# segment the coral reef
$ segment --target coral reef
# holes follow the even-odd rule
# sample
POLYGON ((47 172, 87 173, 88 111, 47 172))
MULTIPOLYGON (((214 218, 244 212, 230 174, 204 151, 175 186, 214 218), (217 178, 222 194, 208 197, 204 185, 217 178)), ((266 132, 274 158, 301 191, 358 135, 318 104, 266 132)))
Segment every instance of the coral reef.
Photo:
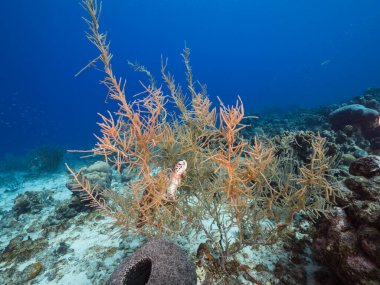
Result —
POLYGON ((56 171, 60 167, 63 160, 64 155, 64 151, 61 147, 55 146, 41 146, 29 152, 24 155, 15 155, 11 153, 6 153, 5 156, 0 159, 0 171, 27 171, 34 175, 39 175, 56 171))
MULTIPOLYGON (((88 181, 92 186, 97 188, 97 191, 102 192, 102 191, 111 187, 112 175, 112 170, 110 166, 105 162, 101 161, 97 161, 88 167, 84 167, 79 170, 78 174, 84 179, 88 181)), ((67 182, 66 187, 74 193, 80 195, 77 190, 81 190, 77 188, 78 185, 74 178, 72 178, 67 182)))
POLYGON ((363 140, 363 139, 367 140, 366 144, 364 147, 374 152, 374 154, 378 154, 380 147, 379 143, 380 141, 379 115, 376 117, 372 117, 376 114, 380 114, 380 89, 376 88, 370 88, 361 96, 359 96, 347 103, 350 104, 359 104, 363 107, 360 108, 367 110, 368 114, 372 114, 370 120, 363 124, 358 121, 353 122, 344 126, 342 126, 344 130, 352 129, 348 132, 353 134, 353 136, 359 139, 363 140))
POLYGON ((350 172, 351 176, 345 179, 344 184, 348 189, 342 190, 343 196, 338 201, 339 207, 336 207, 333 213, 327 215, 326 219, 318 225, 313 246, 316 257, 330 268, 344 284, 380 284, 380 188, 378 168, 378 163, 379 157, 375 156, 367 156, 369 157, 359 159, 351 163, 350 172))
POLYGON ((378 111, 371 109, 359 104, 353 104, 351 105, 347 105, 342 107, 335 110, 329 115, 329 119, 332 125, 333 129, 342 129, 348 125, 358 125, 362 128, 366 128, 377 123, 377 120, 379 115, 378 111))
MULTIPOLYGON (((277 114, 264 116, 260 116, 260 120, 255 121, 257 126, 254 130, 260 137, 270 136, 277 145, 282 146, 276 140, 288 135, 286 130, 310 130, 319 131, 321 136, 325 138, 328 145, 328 152, 335 155, 339 158, 334 165, 336 179, 343 182, 340 188, 342 196, 338 196, 336 200, 343 214, 336 217, 329 215, 320 218, 315 228, 314 243, 315 254, 320 262, 316 267, 323 266, 314 273, 315 282, 322 284, 360 284, 379 284, 379 277, 376 269, 370 273, 356 271, 342 265, 345 261, 349 252, 365 258, 356 260, 367 261, 363 264, 375 264, 374 268, 378 268, 375 256, 377 247, 375 243, 378 235, 378 227, 380 223, 379 181, 378 171, 379 167, 378 161, 379 147, 380 129, 377 117, 372 116, 366 123, 360 123, 360 117, 353 121, 349 118, 341 118, 343 123, 333 130, 330 122, 331 116, 336 110, 359 103, 362 109, 368 110, 372 114, 379 112, 380 90, 372 88, 367 90, 363 95, 343 104, 330 106, 314 110, 303 110, 301 114, 297 112, 291 112, 281 115, 277 114), (350 225, 350 236, 354 238, 348 242, 340 240, 342 233, 334 229, 332 225, 339 223, 330 220, 342 217, 346 217, 345 221, 350 225), (304 120, 310 117, 316 118, 313 124, 307 125, 304 120), (348 273, 351 269, 355 278, 349 281, 348 273), (331 243, 332 247, 325 247, 328 239, 331 243), (323 246, 319 247, 321 240, 323 246)), ((303 281, 296 281, 299 274, 299 266, 291 265, 284 262, 278 267, 280 274, 288 274, 288 281, 281 279, 284 284, 299 284, 303 281)), ((299 158, 306 157, 308 153, 307 148, 298 145, 303 140, 297 139, 297 144, 293 149, 299 158)), ((306 265, 301 264, 301 272, 306 265)))
MULTIPOLYGON (((345 284, 346 275, 340 276, 342 269, 339 264, 346 255, 342 252, 334 251, 338 242, 345 251, 356 254, 349 262, 366 261, 363 265, 374 264, 378 269, 378 228, 380 217, 378 158, 370 140, 364 137, 359 126, 347 126, 342 130, 332 131, 328 126, 328 115, 340 106, 327 107, 324 112, 310 110, 296 116, 287 115, 282 119, 276 115, 277 124, 271 124, 271 117, 255 119, 255 124, 260 128, 261 120, 266 122, 275 136, 260 135, 258 140, 266 149, 270 149, 276 162, 286 168, 286 172, 273 167, 276 175, 270 173, 272 188, 285 178, 277 174, 290 173, 293 180, 300 172, 288 172, 303 166, 309 166, 314 152, 312 143, 319 139, 317 134, 309 129, 299 119, 314 114, 322 124, 309 126, 313 131, 319 130, 324 142, 325 155, 337 157, 328 166, 335 169, 328 174, 336 177, 328 179, 345 182, 340 188, 341 194, 334 198, 345 214, 351 233, 356 235, 352 243, 335 240, 330 247, 325 247, 323 251, 314 255, 310 251, 312 243, 316 246, 321 240, 326 239, 331 215, 319 217, 314 228, 315 216, 301 211, 293 215, 292 223, 276 226, 275 219, 261 220, 257 242, 267 236, 266 244, 254 244, 242 247, 239 251, 232 255, 221 265, 220 254, 213 240, 205 237, 200 230, 197 235, 178 234, 175 241, 187 251, 196 265, 199 284, 265 284, 327 284, 332 285, 345 284), (298 132, 281 132, 276 126, 282 128, 293 127, 298 132), (314 229, 318 229, 312 241, 310 231, 314 229), (314 256, 321 257, 317 264, 314 256), (330 256, 339 256, 336 260, 330 256), (331 264, 334 259, 338 264, 331 264)), ((140 236, 122 235, 119 227, 112 225, 112 221, 80 202, 78 192, 71 193, 66 189, 67 175, 63 171, 41 176, 30 175, 26 172, 1 172, 0 197, 0 227, 2 231, 0 242, 0 284, 22 283, 41 284, 73 284, 79 280, 85 284, 104 284, 117 266, 145 242, 140 236), (23 253, 23 249, 33 253, 18 257, 10 253, 23 253)), ((98 184, 97 189, 103 191, 110 188, 121 195, 136 180, 136 171, 129 171, 126 166, 121 167, 120 173, 109 171, 115 164, 98 163, 96 167, 90 167, 97 159, 91 157, 84 162, 78 163, 77 167, 82 169, 82 176, 104 178, 99 184, 95 178, 91 183, 98 184), (89 167, 83 168, 83 163, 89 167)), ((192 188, 188 186, 192 175, 190 167, 182 177, 173 203, 179 200, 192 188)), ((372 274, 354 274, 352 279, 379 283, 372 274)), ((245 239, 255 238, 250 231, 244 231, 245 239)), ((216 195, 213 200, 223 202, 223 196, 216 195)), ((245 138, 248 142, 251 136, 245 127, 245 138)), ((236 233, 233 229, 230 233, 231 239, 236 238, 236 233)), ((158 174, 159 169, 154 169, 152 175, 158 174)), ((169 184, 172 172, 167 175, 169 184)), ((218 237, 216 228, 213 236, 218 237)), ((351 101, 346 104, 361 103, 351 101)), ((338 236, 343 234, 331 231, 338 236)), ((107 204, 113 200, 107 198, 107 204)))
MULTIPOLYGON (((245 118, 243 102, 239 98, 235 106, 226 106, 219 100, 219 108, 213 107, 204 86, 198 91, 194 84, 190 59, 190 50, 185 47, 182 56, 186 68, 187 90, 175 82, 173 77, 167 70, 167 61, 162 61, 161 76, 168 89, 168 95, 148 72, 149 86, 142 84, 143 92, 136 99, 127 97, 122 80, 117 79, 112 70, 110 48, 105 34, 99 32, 99 8, 94 0, 85 0, 83 5, 90 17, 87 21, 90 31, 87 38, 95 45, 101 55, 94 61, 102 61, 106 77, 103 82, 108 90, 108 97, 117 102, 119 109, 113 115, 110 111, 107 116, 101 115, 101 135, 92 153, 101 156, 118 171, 135 175, 121 191, 110 188, 99 190, 83 169, 77 173, 68 168, 72 175, 71 188, 79 192, 82 199, 114 219, 116 224, 121 226, 130 233, 141 233, 148 236, 205 236, 216 255, 220 269, 227 275, 234 256, 246 246, 273 244, 291 223, 296 212, 302 211, 311 217, 317 218, 331 207, 337 193, 334 187, 333 165, 334 159, 327 154, 326 140, 319 135, 312 133, 290 136, 287 142, 291 141, 298 155, 303 154, 303 161, 294 159, 295 155, 291 148, 279 147, 269 141, 245 140, 241 133, 246 126, 241 122, 245 118), (169 115, 169 109, 174 107, 177 111, 169 115), (168 106, 169 98, 175 106, 168 106)), ((139 67, 138 71, 147 72, 146 67, 139 67)))
MULTIPOLYGON (((137 71, 147 75, 147 82, 142 84, 143 92, 134 97, 126 95, 125 84, 112 72, 110 47, 105 35, 99 31, 99 8, 94 0, 83 1, 89 15, 89 40, 98 48, 100 55, 88 65, 102 62, 106 76, 103 82, 107 88, 109 101, 117 104, 116 112, 100 116, 98 143, 90 153, 91 159, 102 160, 86 167, 75 165, 79 172, 68 169, 72 174, 67 186, 72 192, 64 190, 67 178, 63 172, 55 176, 62 158, 60 149, 47 148, 34 152, 31 159, 8 158, 8 162, 1 166, 2 170, 28 170, 20 176, 10 173, 1 173, 0 246, 0 284, 72 284, 79 280, 86 284, 104 284, 116 267, 110 280, 120 280, 131 265, 134 273, 161 271, 165 274, 174 271, 166 268, 172 265, 183 271, 172 276, 183 281, 187 275, 192 285, 198 277, 198 284, 380 284, 380 157, 380 130, 379 125, 380 89, 369 89, 363 95, 343 104, 324 107, 316 110, 299 110, 286 114, 270 114, 259 118, 245 115, 243 103, 239 98, 235 106, 226 106, 221 102, 215 107, 204 86, 195 84, 190 63, 190 50, 185 47, 182 56, 186 71, 186 87, 180 86, 168 71, 167 61, 162 60, 161 83, 145 67, 135 63, 129 63, 137 71), (167 236, 187 250, 178 254, 176 245, 154 241, 133 253, 145 240, 146 236, 167 236), (51 173, 42 180, 32 174, 51 173), (196 277, 192 262, 196 264, 196 277)), ((148 275, 142 275, 140 281, 145 282, 148 275)))
POLYGON ((350 174, 357 176, 363 176, 367 178, 371 178, 375 176, 379 176, 380 174, 380 158, 379 156, 375 156, 369 155, 371 156, 364 157, 356 160, 350 164, 349 170, 350 174))
POLYGON ((30 192, 28 191, 23 194, 16 197, 15 202, 12 208, 16 215, 18 216, 25 213, 30 213, 34 214, 38 213, 42 210, 43 206, 47 204, 47 202, 43 193, 34 192, 30 192))

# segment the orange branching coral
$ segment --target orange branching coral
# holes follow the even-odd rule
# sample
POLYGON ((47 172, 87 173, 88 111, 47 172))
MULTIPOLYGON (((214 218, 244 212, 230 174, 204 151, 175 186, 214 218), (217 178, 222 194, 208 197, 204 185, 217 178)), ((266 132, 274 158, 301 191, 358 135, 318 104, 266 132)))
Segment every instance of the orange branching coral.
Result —
POLYGON ((212 156, 213 161, 218 165, 217 172, 222 171, 221 176, 224 177, 220 182, 219 187, 227 193, 227 197, 233 202, 244 195, 246 191, 243 186, 244 184, 241 178, 237 173, 240 169, 239 165, 242 164, 240 160, 245 150, 247 143, 239 137, 239 131, 245 126, 241 126, 240 123, 244 116, 244 109, 241 101, 236 103, 236 106, 229 107, 221 106, 220 111, 220 124, 219 131, 218 146, 216 150, 216 154, 212 156))
POLYGON ((84 0, 83 5, 90 17, 87 21, 90 31, 87 36, 101 54, 91 64, 100 60, 104 65, 105 79, 101 82, 108 88, 108 96, 118 104, 118 110, 114 113, 108 112, 108 116, 100 115, 100 135, 92 153, 101 156, 119 172, 132 174, 133 178, 122 192, 110 189, 99 192, 78 173, 70 170, 81 194, 82 198, 114 218, 117 224, 124 226, 127 230, 151 235, 201 233, 214 245, 222 262, 247 244, 269 242, 271 235, 275 235, 282 231, 268 231, 263 223, 268 220, 284 228, 297 211, 317 212, 326 210, 335 193, 330 181, 331 164, 324 151, 324 139, 316 134, 309 142, 313 150, 310 162, 296 165, 289 150, 278 156, 273 145, 256 140, 252 143, 242 137, 244 105, 239 97, 235 106, 225 106, 220 99, 219 111, 213 106, 203 85, 198 92, 195 86, 190 63, 190 51, 186 46, 182 55, 186 69, 187 88, 182 88, 167 70, 167 61, 162 61, 161 76, 169 92, 167 96, 163 87, 158 85, 148 70, 136 63, 131 65, 148 76, 150 85, 142 85, 143 93, 131 98, 126 96, 124 80, 116 78, 112 70, 110 48, 105 34, 99 32, 99 14, 100 8, 95 0, 84 0), (176 112, 168 114, 168 104, 175 104, 176 112))

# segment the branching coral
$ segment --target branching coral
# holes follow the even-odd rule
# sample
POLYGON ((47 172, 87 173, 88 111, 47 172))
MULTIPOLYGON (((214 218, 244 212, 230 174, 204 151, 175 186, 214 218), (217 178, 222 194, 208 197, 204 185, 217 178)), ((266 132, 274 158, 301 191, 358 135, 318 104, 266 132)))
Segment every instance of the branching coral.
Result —
POLYGON ((101 135, 92 153, 101 156, 119 171, 132 173, 134 177, 122 193, 110 189, 99 193, 82 176, 69 168, 76 182, 83 199, 92 201, 92 205, 114 218, 117 224, 124 226, 127 230, 148 235, 164 235, 194 233, 205 236, 211 242, 218 254, 222 266, 235 253, 246 245, 272 242, 274 237, 290 222, 295 212, 302 210, 316 212, 324 211, 334 198, 335 193, 330 181, 330 163, 324 152, 324 139, 315 134, 310 143, 314 152, 309 163, 296 164, 289 153, 277 155, 274 147, 255 139, 253 144, 244 139, 239 132, 246 126, 241 123, 244 116, 243 101, 239 98, 235 106, 225 106, 220 99, 219 109, 213 106, 203 85, 198 93, 194 84, 190 59, 190 50, 185 48, 182 55, 186 69, 187 88, 182 88, 167 70, 167 61, 162 61, 161 76, 169 91, 166 96, 163 86, 158 85, 148 70, 138 64, 132 64, 134 69, 148 75, 150 85, 142 85, 144 91, 136 98, 126 97, 124 80, 116 78, 112 70, 110 48, 105 34, 99 32, 100 7, 95 0, 84 0, 83 5, 90 17, 86 22, 89 26, 88 38, 100 52, 100 56, 91 62, 102 61, 106 78, 101 82, 108 88, 108 97, 117 102, 119 109, 113 114, 109 112, 107 116, 101 115, 100 129, 101 135), (269 220, 278 224, 278 231, 268 231, 264 223, 269 220), (168 104, 175 104, 176 112, 168 114, 168 104))

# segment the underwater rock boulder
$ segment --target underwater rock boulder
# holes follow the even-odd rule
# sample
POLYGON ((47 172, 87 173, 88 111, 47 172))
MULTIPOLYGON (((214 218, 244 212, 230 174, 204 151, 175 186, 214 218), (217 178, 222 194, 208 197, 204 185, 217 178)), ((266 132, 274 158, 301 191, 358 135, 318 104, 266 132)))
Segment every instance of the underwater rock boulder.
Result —
POLYGON ((167 240, 161 238, 151 240, 138 250, 131 256, 125 259, 116 269, 112 274, 106 284, 109 285, 170 285, 195 285, 197 282, 195 267, 188 259, 185 253, 182 249, 175 244, 167 240))
POLYGON ((380 229, 380 205, 379 201, 366 201, 354 200, 347 206, 346 211, 353 223, 357 225, 363 224, 372 226, 376 227, 380 229))
MULTIPOLYGON (((380 284, 380 269, 376 264, 374 259, 367 255, 365 250, 361 246, 361 240, 360 229, 356 229, 343 209, 337 207, 331 215, 328 215, 326 221, 320 226, 313 243, 313 251, 317 259, 323 264, 328 266, 337 276, 343 283, 341 284, 355 285, 380 284)), ((368 236, 368 247, 370 248, 373 243, 373 239, 368 236)), ((377 249, 373 250, 369 249, 371 253, 375 254, 377 249)))
POLYGON ((358 199, 371 201, 375 201, 380 198, 380 177, 376 177, 373 179, 366 179, 365 177, 357 176, 352 176, 345 179, 344 182, 347 188, 348 188, 356 194, 358 195, 358 199))
POLYGON ((289 261, 281 260, 280 261, 276 263, 276 266, 274 272, 275 276, 279 279, 281 283, 280 284, 288 285, 307 284, 307 274, 305 268, 305 266, 300 266, 296 265, 289 261))
POLYGON ((12 208, 16 215, 17 216, 27 213, 35 214, 40 212, 44 206, 44 201, 43 192, 27 191, 23 194, 21 194, 16 197, 14 204, 12 208))
POLYGON ((89 166, 86 170, 87 173, 98 172, 103 173, 107 173, 111 174, 112 170, 108 163, 107 163, 103 161, 98 161, 89 166))
POLYGON ((371 127, 379 116, 379 112, 373 109, 364 106, 360 104, 351 104, 337 109, 329 114, 329 119, 332 125, 333 129, 338 130, 343 130, 346 125, 359 125, 365 128, 371 128, 371 127))
POLYGON ((357 176, 363 176, 367 178, 370 178, 374 176, 380 175, 380 157, 378 156, 371 155, 366 157, 360 158, 351 163, 349 170, 350 174, 357 176))
POLYGON ((363 95, 356 97, 352 100, 352 103, 355 103, 363 105, 368 108, 374 109, 380 112, 380 88, 370 88, 366 90, 366 91, 363 95))
MULTIPOLYGON (((111 166, 107 163, 103 161, 97 161, 88 167, 84 167, 79 170, 78 175, 80 179, 84 178, 86 180, 90 183, 92 187, 96 187, 96 191, 99 193, 111 187, 112 177, 112 170, 111 166)), ((81 197, 82 189, 81 187, 73 177, 70 177, 68 182, 66 183, 66 187, 71 190, 74 195, 69 203, 63 203, 56 209, 57 219, 61 220, 65 219, 69 219, 81 212, 85 212, 89 210, 94 208, 90 206, 89 201, 83 202, 81 197)))
POLYGON ((327 215, 325 219, 319 224, 314 235, 313 247, 313 251, 317 260, 334 272, 343 284, 354 285, 380 284, 380 165, 380 158, 375 156, 370 156, 358 159, 351 163, 350 172, 351 176, 346 178, 342 187, 342 199, 337 200, 340 207, 336 207, 332 213, 327 215))
MULTIPOLYGON (((79 172, 81 176, 82 176, 91 183, 92 186, 96 186, 99 191, 103 190, 107 188, 110 188, 112 179, 112 170, 110 166, 106 162, 102 161, 98 161, 88 167, 81 168, 79 172)), ((66 185, 67 188, 71 190, 78 190, 78 186, 75 180, 71 178, 66 185)))
POLYGON ((90 181, 91 184, 95 186, 95 185, 101 189, 110 188, 111 184, 112 176, 112 170, 110 166, 106 162, 102 161, 98 161, 91 165, 87 168, 82 169, 82 172, 86 179, 90 181))
POLYGON ((89 211, 95 208, 89 207, 85 204, 87 203, 83 203, 78 196, 74 195, 69 201, 64 201, 56 207, 55 214, 55 218, 58 220, 66 220, 70 219, 74 217, 80 213, 89 211))
POLYGON ((372 99, 368 100, 365 104, 366 107, 379 111, 380 111, 380 103, 375 99, 372 99))
POLYGON ((358 235, 360 242, 361 248, 363 249, 367 256, 371 257, 371 259, 378 265, 376 266, 380 266, 380 232, 377 228, 367 226, 363 226, 359 228, 358 235))

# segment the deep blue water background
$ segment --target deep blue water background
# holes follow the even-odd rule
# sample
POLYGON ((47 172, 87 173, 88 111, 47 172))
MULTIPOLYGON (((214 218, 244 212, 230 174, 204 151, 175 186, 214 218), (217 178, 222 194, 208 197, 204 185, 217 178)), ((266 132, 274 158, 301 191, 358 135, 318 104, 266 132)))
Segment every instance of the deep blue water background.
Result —
MULTIPOLYGON (((243 98, 247 111, 277 111, 300 107, 309 107, 340 102, 359 95, 369 87, 380 86, 380 0, 309 0, 268 0, 264 1, 246 0, 104 0, 100 29, 108 31, 112 52, 115 56, 113 62, 116 74, 128 77, 128 95, 138 92, 137 77, 127 65, 127 60, 137 60, 159 76, 160 60, 161 55, 169 57, 169 69, 179 78, 183 76, 184 69, 179 55, 186 42, 192 51, 192 64, 195 78, 208 85, 209 94, 213 100, 219 95, 226 103, 234 103, 238 94, 243 98)), ((20 0, 3 2, 0 11, 1 44, 0 95, 0 155, 5 152, 21 153, 40 145, 57 144, 69 149, 75 149, 91 146, 94 142, 93 133, 97 131, 98 112, 104 113, 110 106, 104 104, 106 89, 98 84, 102 74, 94 70, 88 70, 75 79, 74 74, 97 55, 96 50, 84 38, 85 25, 81 19, 84 13, 77 0, 20 0)))

